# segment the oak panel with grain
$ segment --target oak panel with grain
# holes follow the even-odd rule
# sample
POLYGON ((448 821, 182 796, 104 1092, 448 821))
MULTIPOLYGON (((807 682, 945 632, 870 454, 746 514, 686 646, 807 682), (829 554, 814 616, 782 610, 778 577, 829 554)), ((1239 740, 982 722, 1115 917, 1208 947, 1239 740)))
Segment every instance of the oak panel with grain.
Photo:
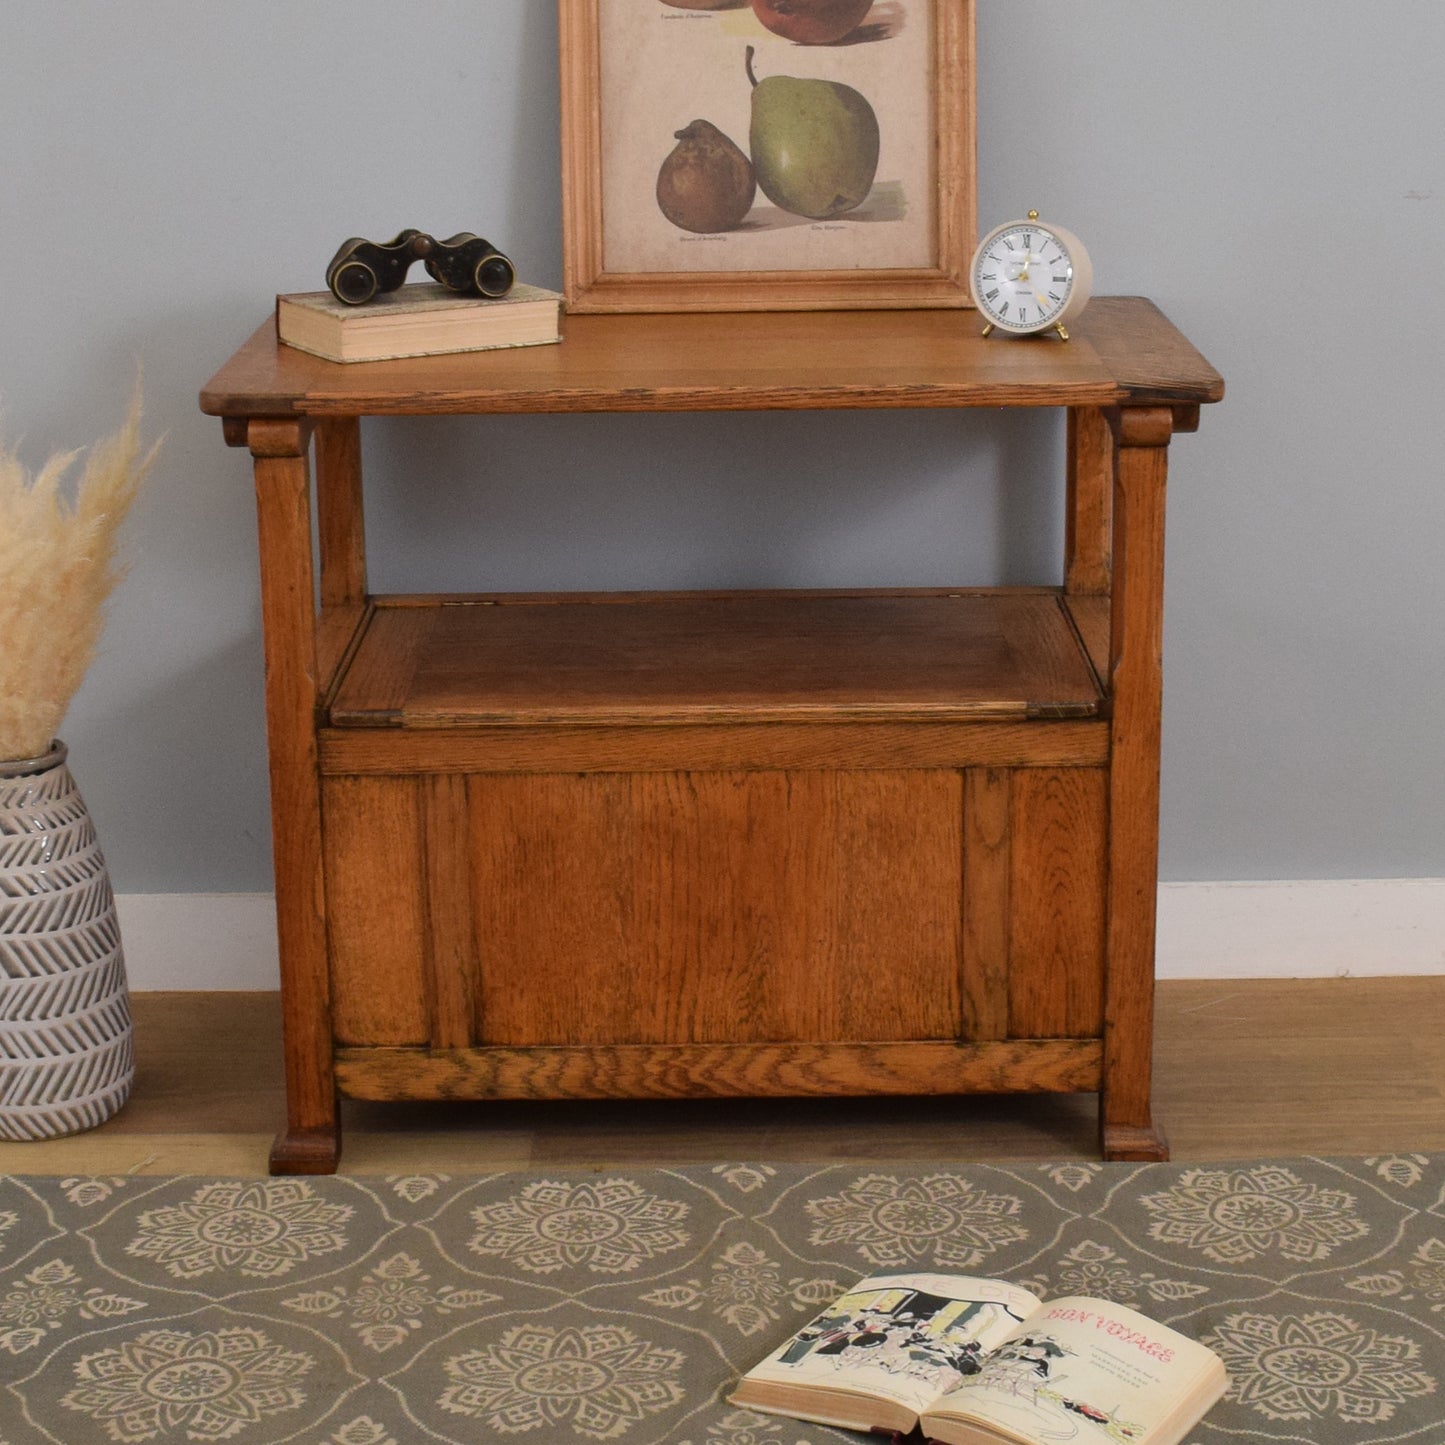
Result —
POLYGON ((676 724, 704 721, 770 722, 884 719, 920 721, 1087 717, 1099 713, 1100 689, 1055 591, 981 592, 656 594, 617 600, 608 594, 534 601, 506 597, 425 607, 380 607, 331 708, 332 725, 447 729, 485 724, 676 724))
POLYGON ((1065 596, 1064 605, 1097 677, 1103 679, 1109 676, 1110 655, 1111 597, 1107 594, 1074 593, 1065 596))
POLYGON ((1145 298, 1096 296, 1075 325, 1068 345, 1049 337, 985 340, 972 316, 948 311, 757 312, 710 315, 568 315, 561 344, 348 365, 327 362, 278 343, 272 316, 201 391, 201 410, 220 417, 418 415, 468 413, 631 412, 845 408, 1110 407, 1134 398, 1191 404, 1219 398, 1224 388, 1218 374, 1145 298))
POLYGON ((1091 346, 1126 394, 1129 405, 1143 407, 1166 404, 1179 409, 1172 426, 1177 432, 1197 429, 1200 404, 1218 403, 1224 396, 1224 380, 1153 302, 1141 297, 1093 297, 1086 311, 1091 346))
POLYGON ((481 1014, 488 1045, 773 1042, 957 1037, 962 1019, 958 995, 962 790, 957 772, 805 772, 613 774, 570 776, 490 775, 471 779, 476 937, 482 941, 481 1014))
POLYGON ((321 610, 316 621, 316 669, 319 694, 324 698, 331 695, 348 668, 367 630, 370 610, 366 604, 348 604, 327 607, 321 610))
POLYGON ((1011 787, 1012 769, 1003 766, 973 767, 965 771, 964 814, 963 928, 961 966, 961 988, 964 1012, 962 1037, 972 1041, 1001 1040, 1009 1036, 1009 985, 1013 864, 1011 842, 1012 812, 1011 787))
POLYGON ((375 607, 346 672, 333 694, 328 713, 333 723, 353 728, 398 726, 410 692, 418 658, 435 622, 436 609, 375 607))
POLYGON ((333 1029, 337 1042, 363 1044, 422 1044, 432 1038, 424 942, 424 837, 420 783, 414 779, 346 778, 326 780, 323 791, 329 919, 333 1029))
POLYGON ((1109 724, 1102 720, 1022 722, 894 722, 721 724, 646 726, 505 726, 410 730, 394 727, 323 728, 318 734, 323 774, 404 776, 437 773, 504 772, 615 772, 619 771, 838 768, 1005 768, 1098 766, 1108 761, 1109 724))
POLYGON ((445 773, 420 780, 422 811, 423 841, 419 886, 423 889, 425 996, 430 1019, 428 1038, 434 1048, 463 1048, 471 1045, 484 1034, 480 1008, 482 958, 477 934, 472 884, 471 838, 473 817, 466 777, 445 773))
POLYGON ((618 1045, 564 1048, 539 1047, 444 1051, 417 1049, 338 1049, 336 1066, 340 1090, 354 1099, 552 1099, 766 1097, 1063 1092, 1096 1089, 1099 1083, 1100 1048, 1097 1042, 1065 1040, 1011 1041, 997 1043, 907 1042, 800 1044, 618 1045))
POLYGON ((1009 961, 1009 1034, 1016 1037, 1098 1037, 1103 1031, 1104 947, 1104 907, 1107 870, 1107 776, 1102 770, 1016 771, 1011 775, 1011 881, 1009 961))

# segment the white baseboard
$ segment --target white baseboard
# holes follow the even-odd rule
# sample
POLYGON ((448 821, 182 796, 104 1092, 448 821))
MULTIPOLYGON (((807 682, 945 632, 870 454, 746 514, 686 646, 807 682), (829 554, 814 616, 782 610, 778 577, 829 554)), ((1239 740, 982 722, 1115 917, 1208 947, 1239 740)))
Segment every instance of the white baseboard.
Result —
MULTIPOLYGON (((1159 890, 1157 969, 1159 978, 1268 978, 1445 974, 1445 879, 1166 883, 1159 890)), ((133 990, 275 990, 279 984, 273 900, 269 894, 125 894, 117 899, 130 984, 133 990)))
POLYGON ((1253 882, 1166 883, 1160 886, 1155 970, 1160 978, 1284 978, 1445 974, 1445 879, 1397 879, 1253 882))
POLYGON ((210 990, 269 991, 280 988, 274 902, 271 894, 119 894, 116 900, 129 981, 132 991, 210 990))

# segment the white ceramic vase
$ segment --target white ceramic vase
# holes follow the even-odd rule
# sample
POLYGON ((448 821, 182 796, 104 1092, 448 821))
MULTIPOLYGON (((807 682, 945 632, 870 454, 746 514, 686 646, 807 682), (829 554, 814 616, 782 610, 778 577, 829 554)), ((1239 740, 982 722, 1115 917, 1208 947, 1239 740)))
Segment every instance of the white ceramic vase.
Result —
POLYGON ((128 1099, 134 1075, 133 1034, 122 947, 111 885, 91 818, 66 765, 67 748, 57 740, 44 757, 0 762, 0 1140, 35 1140, 79 1132, 108 1120, 128 1099))

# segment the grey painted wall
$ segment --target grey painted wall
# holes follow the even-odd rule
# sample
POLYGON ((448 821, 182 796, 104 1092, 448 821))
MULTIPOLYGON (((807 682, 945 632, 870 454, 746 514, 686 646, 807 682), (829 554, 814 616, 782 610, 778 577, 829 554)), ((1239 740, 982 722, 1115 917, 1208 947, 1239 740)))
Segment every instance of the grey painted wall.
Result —
MULTIPOLYGON (((1228 378, 1229 398, 1172 449, 1162 871, 1169 880, 1445 875, 1445 608, 1442 604, 1445 136, 1445 7, 1436 0, 1088 0, 1020 26, 1008 0, 980 0, 979 211, 987 224, 1036 206, 1088 239, 1101 291, 1151 294, 1228 378)), ((403 224, 489 233, 541 284, 561 283, 555 21, 551 0, 124 0, 6 0, 0 26, 0 406, 33 464, 118 422, 136 357, 144 362, 152 426, 169 433, 163 458, 125 533, 132 573, 116 600, 102 656, 64 728, 122 891, 245 891, 270 887, 254 529, 248 463, 196 409, 196 390, 286 290, 311 289, 342 236, 387 236, 403 224)), ((1015 415, 772 416, 454 420, 379 426, 369 445, 375 586, 388 589, 884 584, 1057 580, 1060 432, 1015 415)))

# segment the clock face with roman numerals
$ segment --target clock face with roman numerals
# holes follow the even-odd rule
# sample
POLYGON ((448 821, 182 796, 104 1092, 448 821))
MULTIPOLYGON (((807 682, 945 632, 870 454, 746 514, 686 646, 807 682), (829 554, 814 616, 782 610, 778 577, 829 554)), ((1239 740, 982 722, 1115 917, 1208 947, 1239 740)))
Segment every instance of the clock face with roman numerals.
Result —
POLYGON ((1016 334, 1030 334, 1057 327, 1083 308, 1091 281, 1087 257, 1079 240, 1061 229, 1031 219, 1009 223, 990 233, 979 246, 972 263, 971 282, 974 298, 983 318, 997 329, 1016 334))

